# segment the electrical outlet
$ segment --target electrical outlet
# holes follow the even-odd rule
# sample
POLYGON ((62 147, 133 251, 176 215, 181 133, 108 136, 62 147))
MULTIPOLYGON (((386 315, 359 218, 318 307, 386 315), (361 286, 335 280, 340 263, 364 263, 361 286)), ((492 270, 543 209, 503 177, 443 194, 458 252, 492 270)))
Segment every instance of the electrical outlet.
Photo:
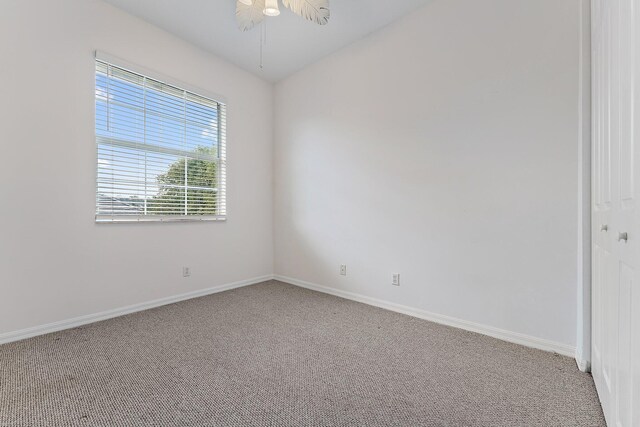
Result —
POLYGON ((183 267, 183 277, 190 277, 191 275, 191 271, 190 267, 183 267))
POLYGON ((346 264, 341 264, 340 267, 340 275, 345 276, 347 275, 347 268, 346 264))
POLYGON ((400 286, 400 274, 396 273, 395 272, 392 276, 392 285, 395 286, 400 286))

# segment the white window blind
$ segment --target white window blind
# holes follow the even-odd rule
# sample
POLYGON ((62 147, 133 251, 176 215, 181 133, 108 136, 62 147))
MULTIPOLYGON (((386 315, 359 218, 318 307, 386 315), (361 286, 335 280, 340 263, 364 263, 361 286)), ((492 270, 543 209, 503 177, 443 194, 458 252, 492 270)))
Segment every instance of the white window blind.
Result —
POLYGON ((132 221, 211 220, 224 219, 226 215, 225 173, 226 106, 219 102, 97 59, 95 95, 96 108, 95 123, 97 154, 96 217, 98 222, 132 221))

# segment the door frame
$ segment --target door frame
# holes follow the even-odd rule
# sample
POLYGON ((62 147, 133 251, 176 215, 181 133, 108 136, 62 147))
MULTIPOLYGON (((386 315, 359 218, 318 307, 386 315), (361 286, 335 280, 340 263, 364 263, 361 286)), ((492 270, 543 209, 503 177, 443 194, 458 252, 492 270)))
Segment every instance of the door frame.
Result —
POLYGON ((589 372, 591 367, 591 278, 592 256, 591 216, 592 210, 591 202, 592 180, 592 115, 591 94, 592 90, 591 69, 591 0, 581 0, 579 10, 580 29, 579 36, 579 76, 578 117, 578 202, 577 241, 577 301, 576 362, 580 371, 589 372))

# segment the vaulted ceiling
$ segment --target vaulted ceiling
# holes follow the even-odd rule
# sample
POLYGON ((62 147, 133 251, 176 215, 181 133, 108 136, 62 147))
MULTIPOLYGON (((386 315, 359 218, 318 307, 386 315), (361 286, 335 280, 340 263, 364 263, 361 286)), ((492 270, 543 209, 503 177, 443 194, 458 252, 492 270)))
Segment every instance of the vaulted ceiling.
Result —
POLYGON ((272 82, 279 81, 323 57, 385 26, 432 0, 331 0, 331 16, 329 24, 320 26, 299 17, 282 6, 280 16, 266 19, 266 43, 263 49, 263 68, 260 69, 261 26, 243 33, 237 28, 235 20, 235 0, 105 0, 105 1, 233 63, 250 72, 272 82))

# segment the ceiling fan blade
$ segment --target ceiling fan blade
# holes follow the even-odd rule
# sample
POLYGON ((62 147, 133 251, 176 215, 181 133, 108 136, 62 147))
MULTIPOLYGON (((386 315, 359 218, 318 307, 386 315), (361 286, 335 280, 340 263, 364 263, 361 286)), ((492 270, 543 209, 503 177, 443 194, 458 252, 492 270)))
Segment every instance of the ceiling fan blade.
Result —
POLYGON ((239 0, 238 0, 236 7, 236 18, 239 28, 243 31, 248 31, 263 20, 264 16, 263 12, 265 7, 265 0, 253 0, 252 4, 248 5, 239 0))
POLYGON ((298 15, 308 20, 315 22, 320 25, 328 24, 330 16, 329 5, 329 0, 282 0, 283 5, 298 15))

